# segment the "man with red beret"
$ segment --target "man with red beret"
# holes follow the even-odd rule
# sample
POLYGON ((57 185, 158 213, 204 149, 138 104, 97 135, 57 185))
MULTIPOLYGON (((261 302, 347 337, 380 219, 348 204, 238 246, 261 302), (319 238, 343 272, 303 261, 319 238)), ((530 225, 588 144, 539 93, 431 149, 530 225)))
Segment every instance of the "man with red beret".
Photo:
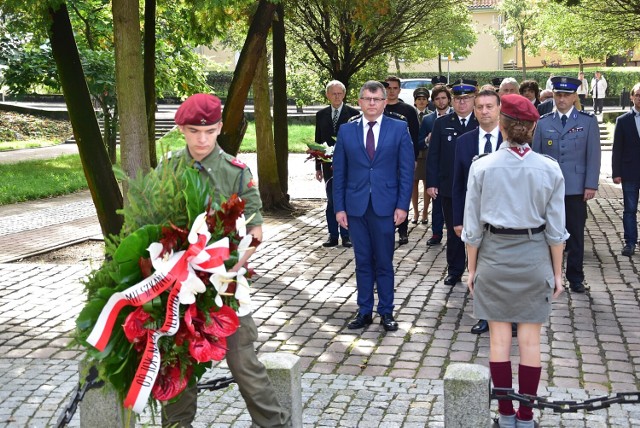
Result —
MULTIPOLYGON (((247 233, 262 241, 262 226, 263 220, 260 210, 262 205, 257 187, 253 183, 251 172, 244 163, 223 151, 217 144, 217 138, 222 129, 221 112, 221 101, 215 96, 201 93, 193 95, 186 100, 177 111, 174 119, 186 141, 186 147, 175 153, 169 153, 159 167, 166 163, 175 166, 179 165, 192 166, 199 170, 201 175, 214 188, 216 197, 227 199, 235 192, 245 203, 245 216, 248 220, 247 233)), ((257 328, 250 314, 240 317, 240 326, 237 332, 227 338, 227 349, 226 361, 244 399, 254 424, 261 427, 290 427, 290 414, 280 406, 265 368, 256 356, 254 343, 258 335, 257 328)), ((163 426, 191 427, 197 410, 197 389, 195 385, 186 389, 177 401, 163 406, 162 417, 163 426)), ((247 251, 232 269, 237 270, 245 264, 253 251, 247 251)))

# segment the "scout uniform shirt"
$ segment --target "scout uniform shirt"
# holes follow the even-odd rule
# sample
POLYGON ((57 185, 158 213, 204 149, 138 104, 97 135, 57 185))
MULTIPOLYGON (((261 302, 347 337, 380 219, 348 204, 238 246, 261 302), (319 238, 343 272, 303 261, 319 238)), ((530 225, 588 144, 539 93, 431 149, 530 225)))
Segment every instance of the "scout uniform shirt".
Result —
POLYGON ((261 212, 262 204, 258 189, 254 182, 248 166, 238 159, 228 154, 216 145, 213 151, 200 162, 194 160, 186 148, 180 150, 176 152, 169 152, 166 157, 169 162, 176 164, 184 158, 185 165, 197 168, 200 172, 201 177, 206 178, 214 190, 218 204, 224 197, 225 201, 235 192, 245 203, 244 217, 248 220, 247 226, 255 226, 263 224, 263 218, 261 212))

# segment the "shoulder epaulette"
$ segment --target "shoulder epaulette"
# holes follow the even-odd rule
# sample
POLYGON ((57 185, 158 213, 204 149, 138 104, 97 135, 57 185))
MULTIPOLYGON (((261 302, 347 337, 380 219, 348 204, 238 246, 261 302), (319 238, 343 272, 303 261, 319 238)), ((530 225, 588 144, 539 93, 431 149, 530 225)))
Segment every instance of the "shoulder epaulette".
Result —
POLYGON ((386 111, 383 113, 389 117, 407 122, 408 121, 406 117, 404 115, 394 112, 386 111))
POLYGON ((247 168, 247 165, 243 162, 237 158, 232 156, 229 156, 225 158, 233 165, 239 168, 243 169, 247 168))
POLYGON ((358 114, 349 118, 347 122, 353 122, 358 120, 364 115, 361 113, 359 114, 358 114))
POLYGON ((475 155, 472 159, 472 163, 490 154, 488 153, 483 153, 481 154, 475 155))
POLYGON ((558 161, 554 158, 546 154, 541 153, 541 155, 555 162, 556 164, 557 162, 558 161))
POLYGON ((541 116, 540 119, 548 117, 554 114, 553 110, 552 112, 547 113, 541 116))
POLYGON ((592 112, 580 111, 578 111, 578 113, 592 117, 594 116, 592 112))

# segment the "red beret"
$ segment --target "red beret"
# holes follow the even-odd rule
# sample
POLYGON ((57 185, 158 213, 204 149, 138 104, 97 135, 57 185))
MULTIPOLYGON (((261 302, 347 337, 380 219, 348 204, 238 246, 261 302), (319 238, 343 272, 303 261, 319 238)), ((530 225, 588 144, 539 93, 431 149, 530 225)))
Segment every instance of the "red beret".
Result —
POLYGON ((221 102, 219 98, 209 94, 199 93, 191 96, 185 100, 176 112, 174 120, 177 125, 185 125, 206 126, 215 124, 221 120, 221 102))
POLYGON ((540 116, 536 108, 530 100, 518 94, 508 94, 500 97, 501 106, 500 107, 502 114, 512 119, 523 121, 527 121, 536 122, 540 117, 540 116))

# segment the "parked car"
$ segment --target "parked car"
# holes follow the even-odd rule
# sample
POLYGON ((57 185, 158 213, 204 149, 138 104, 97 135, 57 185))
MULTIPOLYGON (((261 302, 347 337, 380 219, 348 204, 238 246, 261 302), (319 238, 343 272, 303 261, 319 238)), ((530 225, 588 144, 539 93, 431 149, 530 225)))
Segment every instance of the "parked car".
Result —
POLYGON ((416 88, 421 87, 425 87, 430 90, 432 86, 431 82, 431 78, 417 78, 413 79, 401 79, 400 90, 399 98, 403 100, 406 103, 413 105, 414 103, 413 93, 416 88))

